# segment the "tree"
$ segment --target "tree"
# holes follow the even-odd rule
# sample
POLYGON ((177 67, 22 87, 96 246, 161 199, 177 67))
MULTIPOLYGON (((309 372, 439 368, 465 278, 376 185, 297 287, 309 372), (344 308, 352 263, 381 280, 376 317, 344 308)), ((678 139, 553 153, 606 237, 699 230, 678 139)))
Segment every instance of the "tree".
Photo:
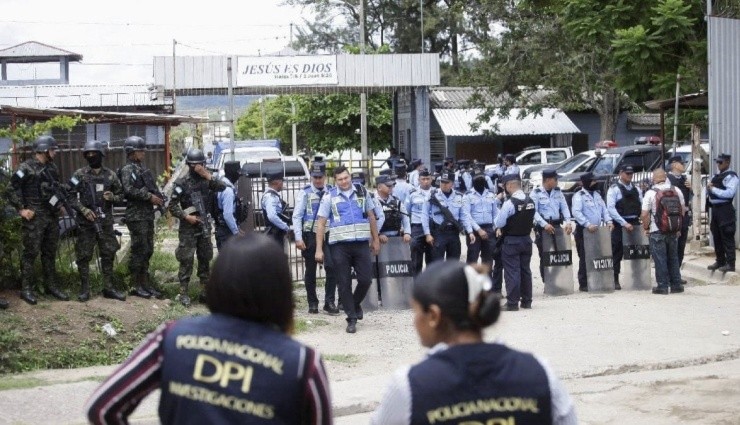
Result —
POLYGON ((636 103, 659 94, 665 94, 682 63, 688 78, 687 88, 701 86, 707 79, 698 72, 706 62, 701 60, 702 42, 706 39, 694 16, 700 11, 700 0, 661 0, 654 2, 627 2, 620 0, 523 0, 514 4, 504 0, 475 0, 479 15, 471 20, 467 36, 479 49, 481 57, 468 75, 470 81, 483 87, 497 100, 496 111, 488 104, 482 119, 489 119, 493 113, 506 114, 511 107, 524 107, 529 112, 538 112, 545 107, 595 110, 601 118, 601 139, 614 139, 618 115, 621 110, 636 107, 636 103))
MULTIPOLYGON (((359 96, 346 94, 331 94, 327 95, 302 95, 280 96, 268 99, 264 102, 265 116, 265 127, 269 138, 279 138, 286 149, 291 140, 293 123, 297 124, 297 138, 299 148, 307 152, 327 154, 336 151, 348 149, 359 149, 360 138, 356 131, 360 128, 360 105, 359 96), (291 112, 291 102, 295 103, 296 111, 295 117, 291 112)), ((368 144, 371 150, 377 151, 387 149, 390 144, 392 120, 391 100, 389 94, 370 94, 367 98, 368 120, 368 144)), ((237 137, 244 139, 261 139, 263 134, 262 125, 262 106, 258 103, 252 103, 242 116, 238 118, 236 125, 237 137)))

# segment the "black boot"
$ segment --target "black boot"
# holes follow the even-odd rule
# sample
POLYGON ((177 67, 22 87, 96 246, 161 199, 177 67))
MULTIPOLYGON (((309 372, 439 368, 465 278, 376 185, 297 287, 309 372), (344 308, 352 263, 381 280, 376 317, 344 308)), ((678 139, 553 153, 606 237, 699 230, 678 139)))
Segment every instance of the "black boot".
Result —
POLYGON ((707 267, 708 270, 714 271, 725 265, 718 262, 715 262, 707 267))
POLYGON ((729 263, 719 268, 718 271, 722 272, 723 273, 730 272, 734 272, 735 270, 735 265, 733 264, 729 264, 729 263))
POLYGON ((159 291, 153 287, 154 286, 150 283, 148 273, 144 273, 139 276, 140 282, 140 286, 153 297, 157 299, 163 299, 163 294, 159 291))
POLYGON ((184 307, 188 307, 191 305, 191 301, 189 296, 188 295, 188 284, 186 283, 180 285, 180 293, 178 296, 178 298, 180 302, 184 307))
POLYGON ((64 301, 69 301, 69 297, 67 294, 60 290, 55 286, 49 286, 47 289, 48 293, 59 300, 64 301))
POLYGON ((31 305, 35 305, 37 304, 37 300, 35 296, 31 290, 29 289, 25 289, 27 290, 22 290, 20 294, 20 298, 26 302, 31 305))
POLYGON ((311 314, 318 314, 319 312, 318 308, 318 304, 312 304, 314 303, 310 304, 309 303, 308 313, 311 314))
POLYGON ((9 306, 9 302, 6 300, 2 298, 0 298, 0 309, 7 309, 9 306))
POLYGON ((333 302, 326 302, 323 307, 323 310, 330 315, 331 315, 335 316, 340 314, 340 310, 337 308, 333 302))
MULTIPOLYGON (((79 302, 87 302, 90 298, 89 276, 83 271, 81 271, 81 277, 80 275, 81 283, 81 290, 77 297, 79 302)), ((81 269, 78 263, 78 270, 81 269)))
POLYGON ((110 287, 103 289, 102 293, 104 297, 104 298, 113 299, 121 301, 125 301, 126 299, 126 295, 121 292, 116 290, 111 287, 110 287))

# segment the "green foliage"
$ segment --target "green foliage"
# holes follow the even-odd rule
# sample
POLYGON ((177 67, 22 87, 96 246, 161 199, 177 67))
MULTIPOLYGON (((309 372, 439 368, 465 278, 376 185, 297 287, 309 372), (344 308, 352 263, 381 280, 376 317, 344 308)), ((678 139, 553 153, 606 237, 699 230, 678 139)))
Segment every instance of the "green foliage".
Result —
POLYGON ((0 128, 0 138, 9 138, 14 141, 18 142, 27 143, 31 142, 41 135, 47 134, 53 129, 57 129, 70 130, 83 121, 79 116, 74 117, 70 116, 56 116, 45 121, 33 122, 21 122, 16 124, 15 128, 10 127, 6 128, 0 128))
MULTIPOLYGON (((356 132, 360 127, 360 99, 358 95, 342 94, 329 94, 327 95, 301 95, 283 96, 267 99, 264 103, 265 124, 268 138, 278 138, 285 144, 289 144, 292 136, 292 124, 296 123, 299 149, 315 153, 329 153, 337 150, 352 149, 359 149, 360 137, 356 132), (295 117, 291 112, 291 102, 295 103, 296 111, 295 117)), ((367 96, 368 122, 368 144, 371 150, 382 150, 387 148, 391 140, 392 118, 391 100, 389 94, 372 94, 367 96)), ((262 139, 262 105, 253 102, 242 116, 237 119, 236 130, 238 137, 244 139, 262 139)))

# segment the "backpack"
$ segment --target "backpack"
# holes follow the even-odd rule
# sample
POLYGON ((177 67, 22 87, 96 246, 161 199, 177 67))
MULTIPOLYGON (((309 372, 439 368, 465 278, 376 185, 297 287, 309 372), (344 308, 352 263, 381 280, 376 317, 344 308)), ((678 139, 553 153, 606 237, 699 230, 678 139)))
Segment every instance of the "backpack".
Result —
POLYGON ((667 189, 661 190, 656 187, 652 188, 656 191, 655 201, 656 205, 655 223, 661 234, 673 234, 677 233, 681 230, 683 218, 682 209, 682 204, 674 185, 667 189))

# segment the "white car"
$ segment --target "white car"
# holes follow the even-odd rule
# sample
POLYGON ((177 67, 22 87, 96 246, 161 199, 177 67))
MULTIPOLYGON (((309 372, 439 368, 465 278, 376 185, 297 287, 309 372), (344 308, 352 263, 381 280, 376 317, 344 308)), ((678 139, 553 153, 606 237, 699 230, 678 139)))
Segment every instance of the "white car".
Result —
MULTIPOLYGON (((238 147, 234 149, 234 160, 239 161, 242 166, 246 163, 252 163, 259 162, 265 159, 272 158, 283 158, 283 155, 279 148, 269 147, 265 146, 263 147, 238 147)), ((218 162, 214 167, 221 174, 223 173, 224 163, 231 160, 231 150, 226 150, 219 155, 218 162)))
MULTIPOLYGON (((537 147, 531 147, 524 150, 516 155, 516 162, 520 169, 520 173, 524 172, 527 168, 537 165, 548 164, 555 164, 560 163, 573 156, 572 147, 545 148, 537 147)), ((496 164, 486 166, 486 170, 489 170, 496 166, 496 164)))
MULTIPOLYGON (((563 174, 583 172, 587 171, 590 166, 594 163, 598 155, 595 150, 591 150, 574 155, 554 168, 559 174, 563 174)), ((542 171, 535 171, 530 174, 529 187, 534 188, 541 186, 542 182, 542 171)))

